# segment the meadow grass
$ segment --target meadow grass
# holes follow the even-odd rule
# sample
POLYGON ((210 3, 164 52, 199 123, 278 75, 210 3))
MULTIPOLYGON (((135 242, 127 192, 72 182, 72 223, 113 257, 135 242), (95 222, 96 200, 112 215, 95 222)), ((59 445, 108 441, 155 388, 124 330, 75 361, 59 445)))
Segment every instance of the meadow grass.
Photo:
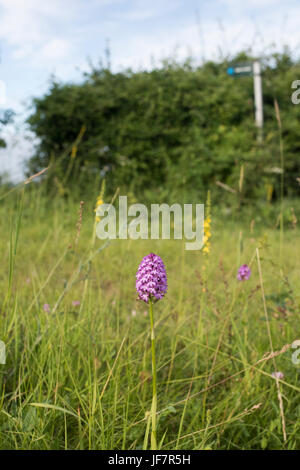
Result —
POLYGON ((279 230, 265 228, 262 223, 250 233, 250 223, 235 224, 213 215, 210 254, 206 256, 200 251, 186 251, 181 240, 117 240, 106 243, 94 237, 94 201, 86 201, 79 234, 78 219, 79 202, 56 198, 50 201, 37 189, 4 198, 0 205, 1 243, 1 306, 0 339, 6 343, 7 362, 0 366, 0 449, 142 449, 148 446, 152 393, 149 315, 147 305, 136 300, 135 277, 141 258, 152 251, 161 256, 166 266, 169 286, 167 296, 155 305, 156 358, 157 366, 157 442, 160 449, 295 449, 300 447, 299 369, 292 362, 290 345, 299 335, 300 275, 299 230, 286 229, 282 246, 282 265, 279 258, 280 244, 279 230), (251 265, 252 274, 249 281, 237 282, 237 267, 244 263, 251 265), (277 381, 271 375, 276 368, 284 373, 284 379, 277 381), (49 304, 50 312, 44 311, 43 304, 49 304), (282 430, 283 420, 286 431, 286 442, 282 430), (261 265, 260 277, 257 254, 261 265))

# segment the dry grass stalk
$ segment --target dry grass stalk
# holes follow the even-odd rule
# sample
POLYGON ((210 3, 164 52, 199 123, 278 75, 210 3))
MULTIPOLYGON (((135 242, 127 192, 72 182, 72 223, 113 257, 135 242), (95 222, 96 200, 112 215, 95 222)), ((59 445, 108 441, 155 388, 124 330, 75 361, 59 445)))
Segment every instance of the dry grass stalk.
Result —
POLYGON ((217 185, 223 189, 230 192, 234 194, 236 194, 236 190, 235 190, 229 186, 219 181, 217 181, 216 184, 217 185))
POLYGON ((82 225, 82 219, 83 211, 84 201, 80 201, 80 207, 78 212, 79 216, 76 226, 77 231, 75 241, 75 247, 78 243, 78 242, 82 225))
POLYGON ((49 169, 49 166, 43 169, 39 172, 31 176, 26 180, 24 181, 24 185, 29 184, 32 180, 41 175, 49 169))
MULTIPOLYGON (((262 273, 260 259, 259 250, 260 249, 256 248, 257 259, 262 295, 264 310, 266 321, 267 326, 268 334, 271 350, 270 357, 272 358, 275 372, 277 372, 277 368, 275 358, 275 354, 273 349, 273 345, 270 326, 265 297, 262 273)), ((283 435, 284 443, 287 439, 286 432, 286 428, 284 412, 282 397, 280 389, 280 386, 278 378, 276 373, 275 378, 278 398, 281 418, 283 435)))
POLYGON ((275 110, 276 119, 278 123, 279 128, 281 129, 282 125, 281 127, 281 122, 279 106, 277 101, 275 98, 274 102, 274 106, 275 110))

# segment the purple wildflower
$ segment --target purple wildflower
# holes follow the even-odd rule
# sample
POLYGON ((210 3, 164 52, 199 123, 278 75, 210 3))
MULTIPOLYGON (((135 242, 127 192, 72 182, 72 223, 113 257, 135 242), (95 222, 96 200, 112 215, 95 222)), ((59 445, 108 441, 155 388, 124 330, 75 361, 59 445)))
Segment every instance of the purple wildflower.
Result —
POLYGON ((243 264, 238 270, 237 279, 240 281, 249 280, 251 273, 251 271, 248 265, 247 264, 243 264))
POLYGON ((80 305, 80 301, 76 300, 74 300, 73 302, 72 300, 72 305, 75 306, 79 306, 80 305))
POLYGON ((278 379, 282 379, 280 380, 284 379, 284 374, 280 371, 276 371, 278 372, 272 372, 271 376, 278 379))
POLYGON ((153 301, 163 298, 167 290, 167 279, 165 267, 163 262, 161 258, 153 253, 151 253, 144 257, 141 262, 138 269, 136 277, 136 289, 139 295, 139 299, 144 301, 144 302, 148 303, 150 297, 153 301))
POLYGON ((46 303, 46 304, 43 305, 43 309, 45 312, 50 313, 50 305, 46 303))

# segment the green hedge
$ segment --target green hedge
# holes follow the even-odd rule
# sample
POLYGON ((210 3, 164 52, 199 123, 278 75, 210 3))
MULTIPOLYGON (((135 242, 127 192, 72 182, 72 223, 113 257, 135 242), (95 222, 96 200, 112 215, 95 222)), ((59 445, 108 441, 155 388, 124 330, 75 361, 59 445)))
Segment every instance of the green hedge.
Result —
MULTIPOLYGON (((175 192, 184 187, 193 192, 201 192, 218 181, 237 189, 241 166, 244 165, 243 200, 266 196, 266 187, 273 187, 272 198, 279 197, 280 175, 269 168, 280 167, 279 132, 274 110, 274 98, 278 101, 281 115, 285 165, 285 191, 290 197, 298 194, 297 176, 300 176, 300 106, 291 104, 292 82, 300 77, 300 63, 287 52, 266 57, 262 59, 265 125, 263 145, 258 145, 254 123, 253 84, 251 77, 233 78, 226 74, 227 62, 218 63, 208 62, 196 68, 191 61, 179 64, 172 60, 164 61, 160 67, 150 71, 124 71, 116 74, 105 68, 93 69, 84 76, 81 84, 52 82, 48 94, 32 101, 32 113, 28 120, 31 129, 40 140, 35 153, 29 162, 28 173, 32 174, 47 166, 50 162, 55 164, 49 178, 55 178, 56 186, 85 188, 105 174, 108 183, 112 188, 120 184, 136 193, 154 189, 175 192), (71 149, 84 125, 86 129, 78 145, 76 157, 71 159, 71 149)), ((241 52, 234 60, 248 60, 249 56, 241 52)))

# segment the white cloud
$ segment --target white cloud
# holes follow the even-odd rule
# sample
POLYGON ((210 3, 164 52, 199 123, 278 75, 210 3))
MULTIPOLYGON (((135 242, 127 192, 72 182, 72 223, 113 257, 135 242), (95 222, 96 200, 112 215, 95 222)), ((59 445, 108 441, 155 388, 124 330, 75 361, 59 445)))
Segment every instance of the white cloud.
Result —
MULTIPOLYGON (((90 41, 93 50, 95 40, 109 38, 114 49, 113 61, 125 66, 150 64, 150 56, 160 57, 171 53, 176 45, 180 46, 177 53, 185 56, 188 50, 193 50, 197 56, 204 50, 207 58, 215 56, 221 47, 225 52, 231 52, 254 43, 256 47, 267 45, 273 41, 278 44, 289 43, 294 47, 297 45, 300 7, 292 0, 289 9, 279 0, 254 0, 241 2, 240 0, 216 0, 209 3, 204 2, 201 6, 203 40, 201 44, 192 3, 188 23, 186 18, 182 20, 182 24, 168 22, 168 15, 180 7, 185 7, 183 0, 134 0, 130 1, 118 0, 55 0, 45 3, 40 0, 0 0, 0 38, 6 41, 13 49, 14 60, 27 60, 35 67, 47 65, 48 69, 63 70, 71 72, 82 58, 90 54, 85 45, 82 49, 84 41, 90 41), (143 21, 153 19, 153 29, 142 32, 134 29, 123 37, 124 25, 131 23, 138 24, 143 21), (218 24, 217 18, 222 7, 226 9, 226 14, 218 24), (165 24, 156 27, 155 19, 164 19, 165 24), (74 67, 66 66, 66 59, 74 63, 74 67), (110 8, 106 15, 102 14, 102 8, 110 8), (209 8, 210 17, 205 17, 207 4, 209 8), (214 9, 216 17, 212 18, 212 5, 216 5, 214 9), (263 9, 268 12, 262 15, 258 14, 263 9)), ((186 7, 188 11, 189 5, 188 1, 186 7)))
POLYGON ((60 58, 64 58, 69 49, 66 45, 66 39, 61 39, 57 45, 63 48, 57 47, 57 56, 53 53, 54 49, 51 43, 55 35, 55 24, 62 22, 72 21, 72 2, 69 0, 64 0, 64 9, 60 0, 51 0, 51 2, 42 2, 38 0, 0 0, 0 38, 8 43, 13 49, 13 54, 15 59, 30 59, 40 53, 42 60, 44 55, 47 60, 49 51, 51 51, 50 55, 52 59, 60 58))
MULTIPOLYGON (((157 59, 172 55, 176 52, 176 56, 180 59, 186 58, 189 54, 200 60, 204 54, 207 60, 216 59, 222 56, 231 56, 250 47, 254 53, 261 56, 273 49, 282 50, 284 45, 289 45, 294 52, 299 46, 299 31, 300 5, 293 6, 283 15, 284 8, 271 8, 266 15, 252 16, 246 13, 246 8, 252 2, 244 2, 244 7, 241 15, 223 16, 221 21, 217 18, 201 19, 202 39, 199 33, 199 25, 196 24, 196 20, 191 17, 190 21, 185 21, 179 28, 171 25, 161 30, 150 31, 143 33, 137 33, 126 40, 126 48, 122 47, 122 42, 117 40, 113 43, 113 63, 127 67, 151 67, 151 55, 157 59)), ((226 3, 232 7, 242 2, 238 0, 219 0, 216 4, 226 3)), ((276 4, 278 0, 261 0, 266 6, 276 4)))
POLYGON ((46 60, 53 60, 62 59, 67 56, 70 52, 71 46, 70 42, 64 39, 56 38, 51 40, 40 49, 40 57, 41 57, 46 60))
POLYGON ((7 147, 0 149, 0 160, 1 164, 0 169, 0 174, 7 173, 9 174, 12 181, 18 182, 24 179, 25 162, 28 160, 33 153, 35 141, 33 136, 25 135, 23 131, 17 131, 14 126, 8 125, 1 134, 1 137, 6 141, 7 147))
POLYGON ((232 0, 219 0, 220 4, 226 6, 230 12, 230 13, 234 12, 240 14, 244 14, 254 10, 258 11, 264 9, 271 7, 275 9, 279 7, 278 6, 283 4, 282 0, 252 0, 248 1, 232 0))
POLYGON ((1 79, 0 81, 0 106, 5 106, 6 102, 6 84, 1 79))
POLYGON ((180 0, 152 0, 151 2, 147 0, 136 0, 130 2, 130 7, 126 12, 122 13, 116 13, 114 16, 120 20, 124 20, 132 22, 135 22, 147 20, 159 17, 167 14, 177 9, 180 5, 180 0))

